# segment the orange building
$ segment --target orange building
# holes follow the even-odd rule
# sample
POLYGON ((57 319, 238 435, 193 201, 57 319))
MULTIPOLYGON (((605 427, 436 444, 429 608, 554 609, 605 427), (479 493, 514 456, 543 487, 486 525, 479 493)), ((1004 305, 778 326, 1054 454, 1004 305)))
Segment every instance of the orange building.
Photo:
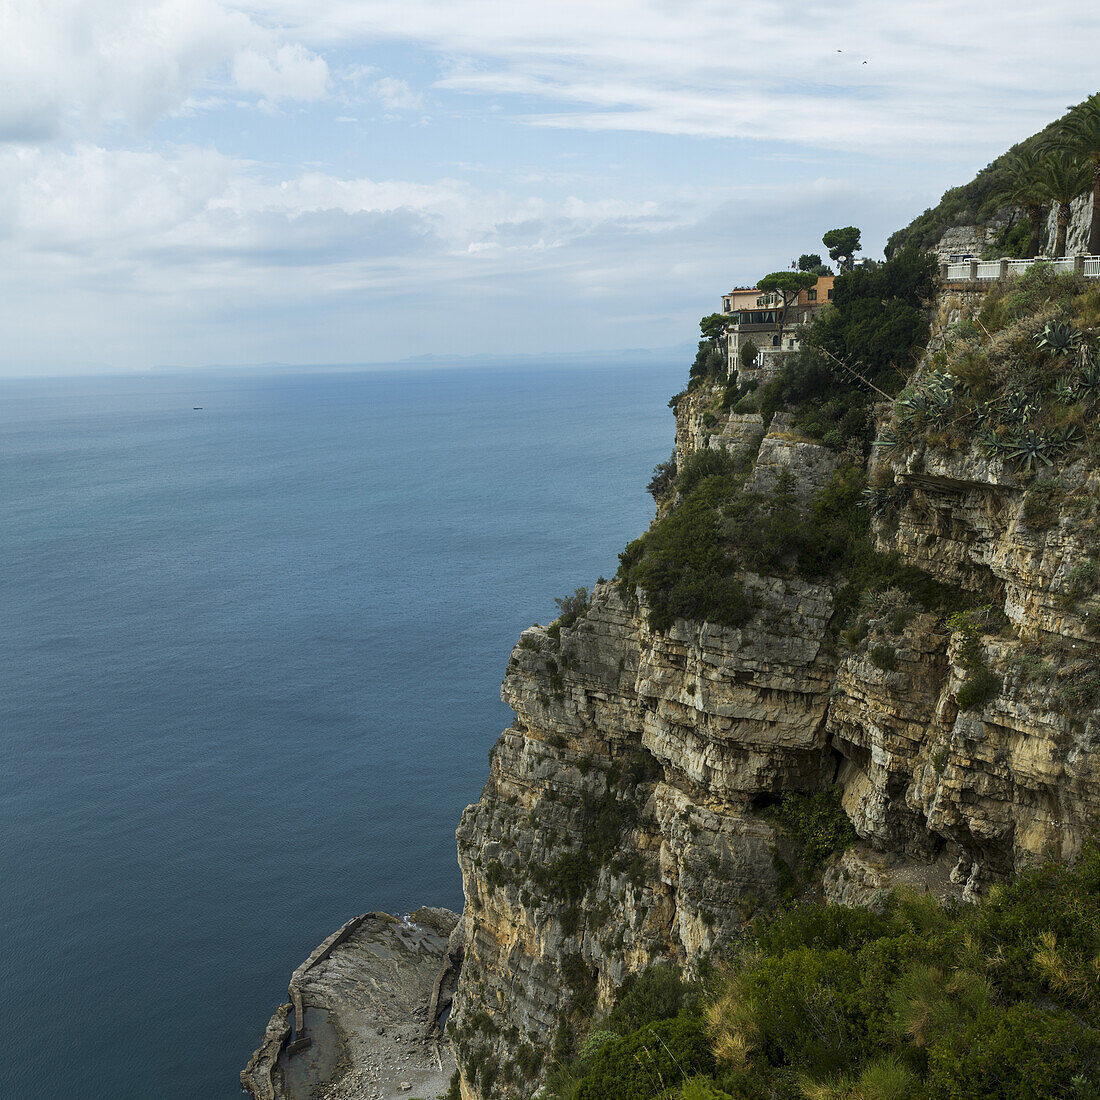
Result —
POLYGON ((800 292, 795 302, 784 309, 781 295, 765 293, 754 287, 737 288, 722 296, 722 312, 731 319, 727 331, 727 368, 731 377, 736 374, 742 381, 750 379, 766 380, 777 373, 783 355, 796 350, 800 347, 799 328, 810 321, 817 311, 833 298, 835 276, 819 276, 814 286, 800 292), (756 362, 748 368, 741 363, 741 348, 750 341, 757 348, 756 362))

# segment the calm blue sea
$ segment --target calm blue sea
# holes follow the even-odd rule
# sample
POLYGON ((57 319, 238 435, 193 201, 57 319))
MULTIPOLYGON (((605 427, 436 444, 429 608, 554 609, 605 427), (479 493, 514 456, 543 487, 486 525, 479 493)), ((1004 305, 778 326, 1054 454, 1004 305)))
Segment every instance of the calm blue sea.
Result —
POLYGON ((297 964, 345 919, 368 908, 402 912, 423 903, 462 906, 452 834, 463 806, 477 798, 487 774, 487 751, 512 715, 499 700, 499 684, 518 631, 555 615, 553 598, 615 571, 618 551, 648 523, 653 509, 644 489, 652 467, 672 449, 673 421, 665 401, 683 383, 684 366, 482 368, 260 376, 168 375, 0 382, 0 946, 0 998, 6 1021, 0 1096, 29 1100, 198 1100, 239 1096, 237 1078, 297 964))

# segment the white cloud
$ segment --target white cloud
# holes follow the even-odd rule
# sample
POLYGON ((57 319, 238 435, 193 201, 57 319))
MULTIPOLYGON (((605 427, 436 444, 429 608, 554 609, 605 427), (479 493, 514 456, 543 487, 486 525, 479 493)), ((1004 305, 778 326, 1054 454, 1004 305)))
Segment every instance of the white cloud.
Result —
POLYGON ((76 353, 123 367, 163 362, 350 361, 429 350, 464 353, 512 347, 566 348, 675 343, 691 333, 696 318, 734 277, 728 242, 735 241, 741 278, 774 266, 810 238, 804 225, 856 219, 871 233, 884 219, 850 181, 732 189, 723 205, 682 199, 677 203, 570 195, 558 199, 447 180, 425 183, 303 172, 280 180, 260 165, 202 148, 182 148, 166 153, 116 151, 85 143, 71 150, 15 148, 0 151, 0 170, 9 184, 0 198, 0 322, 6 335, 0 373, 71 366, 76 353), (776 226, 773 210, 797 207, 798 213, 776 226))
POLYGON ((298 41, 287 41, 278 27, 220 0, 0 0, 0 141, 39 142, 67 134, 89 135, 112 123, 146 129, 168 113, 221 102, 195 92, 205 86, 224 87, 230 70, 236 77, 237 90, 273 101, 288 99, 314 100, 325 93, 327 63, 298 41))
POLYGON ((999 149, 1027 134, 1093 90, 1095 45, 1100 38, 1100 8, 1077 0, 1049 0, 1038 18, 1033 0, 1001 0, 994 15, 987 5, 960 5, 954 0, 929 0, 913 5, 887 5, 878 0, 840 0, 816 7, 791 0, 762 0, 744 11, 713 0, 559 0, 552 4, 502 4, 495 0, 356 0, 269 0, 264 9, 312 43, 387 38, 404 39, 435 50, 450 68, 440 88, 507 97, 522 96, 542 109, 525 115, 530 123, 562 127, 776 140, 889 155, 979 144, 999 149))
POLYGON ((385 77, 372 84, 372 92, 388 110, 401 111, 419 110, 423 104, 423 96, 419 93, 414 92, 404 80, 390 77, 385 77))
POLYGON ((243 92, 257 92, 269 104, 285 99, 308 101, 321 99, 327 92, 329 76, 328 67, 324 59, 296 44, 280 46, 273 54, 263 54, 251 48, 239 52, 234 58, 232 70, 236 86, 243 92))

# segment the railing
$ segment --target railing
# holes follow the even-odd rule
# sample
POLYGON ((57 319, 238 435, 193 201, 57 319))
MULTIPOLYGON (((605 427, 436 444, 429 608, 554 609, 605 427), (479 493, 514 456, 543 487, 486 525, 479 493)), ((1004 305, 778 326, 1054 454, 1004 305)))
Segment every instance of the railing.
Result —
POLYGON ((949 282, 988 281, 1021 274, 1035 263, 1042 263, 1056 271, 1075 272, 1091 278, 1100 278, 1100 256, 1078 255, 1053 260, 1041 258, 1026 260, 965 261, 941 264, 940 271, 942 280, 949 282))

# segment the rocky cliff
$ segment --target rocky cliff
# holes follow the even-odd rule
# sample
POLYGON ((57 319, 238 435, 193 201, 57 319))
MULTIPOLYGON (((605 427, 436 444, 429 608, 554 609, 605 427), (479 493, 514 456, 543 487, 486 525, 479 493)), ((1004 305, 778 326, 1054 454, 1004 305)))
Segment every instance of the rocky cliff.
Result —
MULTIPOLYGON (((792 840, 770 809, 785 792, 837 789, 860 842, 825 868, 824 891, 832 900, 861 903, 901 881, 973 899, 991 882, 1041 858, 1072 859, 1100 815, 1100 674, 1096 588, 1100 478, 1088 454, 1064 463, 1041 479, 967 441, 922 438, 900 445, 838 451, 802 438, 782 412, 771 419, 723 408, 723 389, 703 385, 676 403, 676 454, 680 470, 702 449, 728 450, 744 466, 745 488, 759 499, 784 490, 804 517, 845 466, 856 466, 885 501, 872 525, 876 548, 926 575, 939 601, 923 601, 889 584, 865 591, 853 611, 844 575, 807 578, 788 568, 738 574, 749 612, 737 627, 679 619, 662 632, 651 628, 645 591, 598 583, 587 611, 573 622, 525 630, 509 659, 502 695, 517 716, 491 753, 490 775, 480 800, 463 815, 456 837, 466 896, 466 955, 449 1030, 466 1099, 529 1095, 557 1055, 570 1049, 583 1022, 607 1005, 626 974, 668 957, 691 969, 738 937, 748 917, 789 886, 792 840)), ((947 335, 976 312, 980 299, 940 301, 932 338, 914 379, 932 372, 947 335)), ((880 434, 893 413, 885 403, 878 411, 880 434)))

